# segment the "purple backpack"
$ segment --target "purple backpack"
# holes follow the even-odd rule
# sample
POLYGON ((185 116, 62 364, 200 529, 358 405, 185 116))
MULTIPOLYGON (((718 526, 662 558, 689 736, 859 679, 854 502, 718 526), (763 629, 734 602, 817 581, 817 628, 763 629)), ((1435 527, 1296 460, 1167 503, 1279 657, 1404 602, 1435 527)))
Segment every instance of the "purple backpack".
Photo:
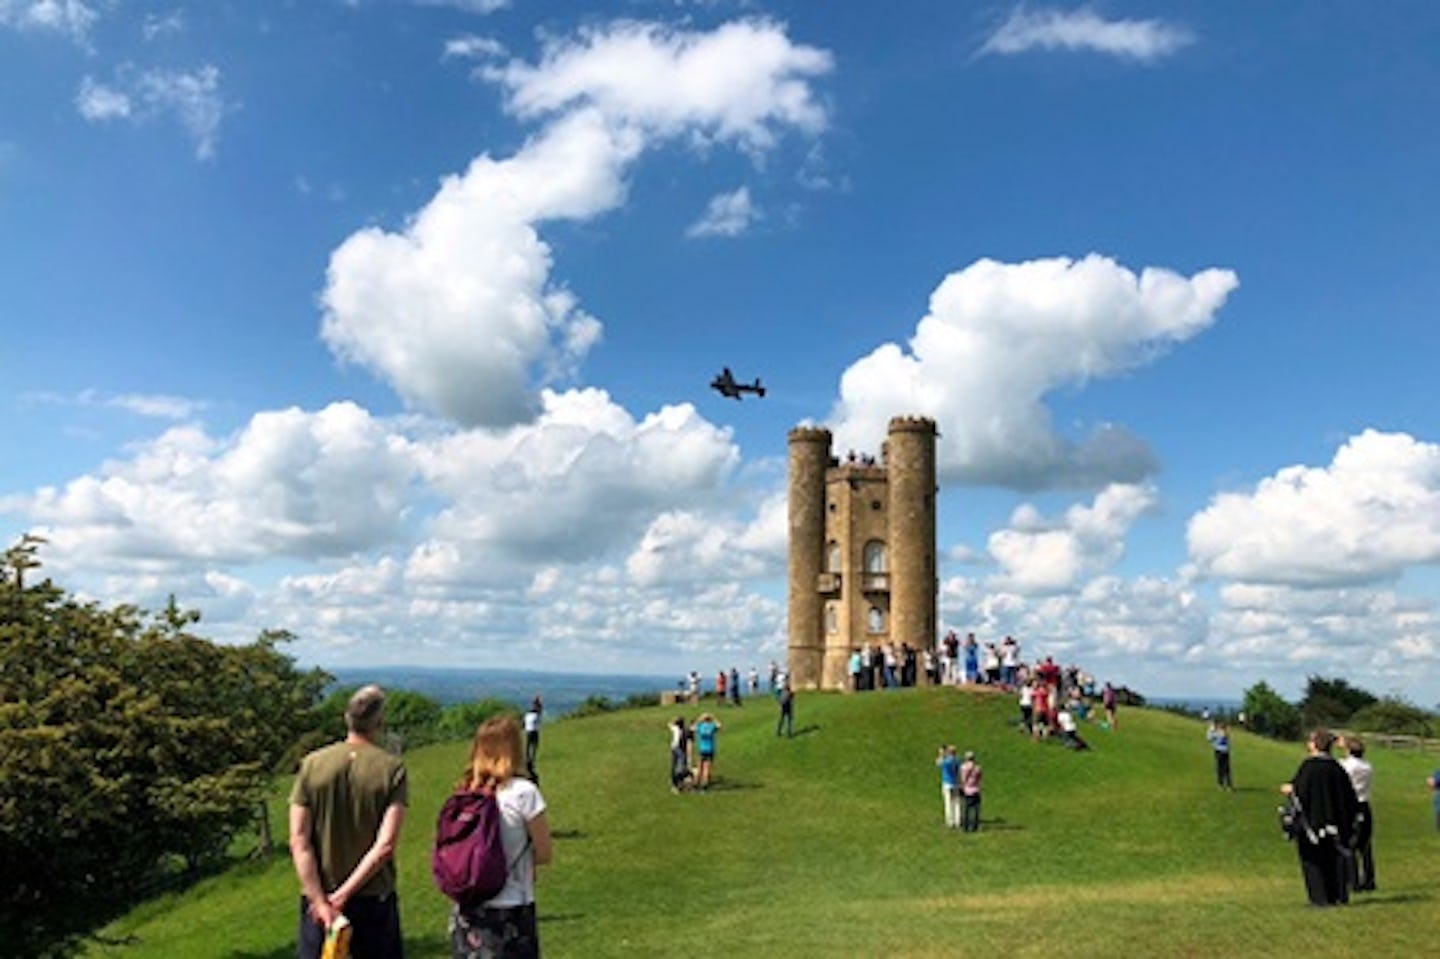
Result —
POLYGON ((455 792, 447 799, 438 816, 435 845, 432 856, 432 874, 439 890, 461 906, 476 906, 498 895, 507 881, 508 869, 501 838, 501 815, 493 790, 455 792))

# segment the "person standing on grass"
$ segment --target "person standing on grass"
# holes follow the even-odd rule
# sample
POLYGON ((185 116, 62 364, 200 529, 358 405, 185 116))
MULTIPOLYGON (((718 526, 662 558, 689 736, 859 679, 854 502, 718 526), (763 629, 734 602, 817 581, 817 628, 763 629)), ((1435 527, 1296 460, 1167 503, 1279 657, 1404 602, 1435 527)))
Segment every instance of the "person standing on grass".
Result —
POLYGON ((552 862, 553 848, 545 801, 536 785, 518 774, 522 756, 520 727, 512 717, 502 715, 487 720, 477 731, 465 772, 456 789, 469 791, 492 790, 500 813, 501 843, 508 868, 505 885, 495 897, 477 906, 453 906, 449 922, 452 959, 538 959, 540 953, 534 889, 536 867, 552 862))
POLYGON ((1427 784, 1431 792, 1435 824, 1436 831, 1440 831, 1440 769, 1437 769, 1431 776, 1427 778, 1427 784))
POLYGON ((1037 680, 1033 684, 1033 691, 1032 696, 1033 706, 1032 739, 1037 741, 1043 736, 1048 735, 1051 721, 1049 694, 1048 688, 1044 683, 1037 680))
POLYGON ((945 827, 952 829, 961 828, 960 763, 954 745, 946 745, 939 748, 935 762, 936 767, 940 769, 942 798, 945 827))
POLYGON ((1026 733, 1031 733, 1033 722, 1034 691, 1032 686, 1028 683, 1022 683, 1019 690, 1018 699, 1022 725, 1026 733))
POLYGON ((793 691, 788 683, 781 689, 778 700, 780 712, 776 728, 776 737, 780 736, 783 727, 787 738, 793 738, 794 698, 793 691))
POLYGON ((698 788, 703 792, 708 790, 713 773, 717 734, 724 727, 708 712, 704 712, 693 725, 693 733, 699 762, 698 781, 698 788))
POLYGON ((1357 891, 1372 891, 1376 890, 1373 850, 1373 816, 1370 803, 1370 796, 1373 767, 1365 758, 1365 744, 1358 736, 1347 736, 1340 741, 1348 756, 1340 762, 1349 777, 1358 802, 1358 810, 1353 841, 1353 854, 1347 858, 1348 877, 1351 888, 1357 891))
POLYGON ((319 959, 328 929, 343 915, 352 924, 352 950, 353 959, 401 959, 403 947, 393 854, 398 843, 408 801, 408 779, 403 761, 375 744, 383 726, 385 695, 379 686, 367 685, 354 692, 345 709, 346 739, 310 753, 302 761, 289 797, 289 844, 301 891, 297 959, 319 959))
POLYGON ((978 832, 980 824, 981 790, 983 771, 976 759, 974 751, 967 751, 959 771, 960 788, 962 800, 962 827, 965 832, 978 832))
POLYGON ((1334 738, 1327 730, 1320 728, 1313 731, 1307 739, 1307 756, 1290 782, 1280 785, 1281 793, 1294 798, 1299 805, 1306 827, 1295 841, 1308 897, 1312 906, 1330 906, 1348 902, 1342 850, 1349 845, 1358 804, 1349 776, 1330 754, 1334 738))
POLYGON ((535 761, 537 757, 540 739, 540 729, 543 711, 541 696, 537 693, 523 718, 525 737, 525 764, 528 775, 533 780, 538 779, 535 768, 535 761))
POLYGON ((1212 722, 1207 731, 1207 737, 1212 747, 1214 754, 1217 784, 1220 788, 1233 791, 1233 783, 1231 775, 1230 748, 1230 739, 1228 725, 1223 722, 1212 722))
POLYGON ((691 738, 683 716, 678 716, 669 724, 670 742, 671 791, 678 794, 691 774, 687 747, 691 738))
POLYGON ((1107 681, 1102 689, 1102 703, 1106 716, 1106 722, 1110 730, 1114 731, 1118 729, 1117 706, 1117 694, 1112 684, 1107 681))

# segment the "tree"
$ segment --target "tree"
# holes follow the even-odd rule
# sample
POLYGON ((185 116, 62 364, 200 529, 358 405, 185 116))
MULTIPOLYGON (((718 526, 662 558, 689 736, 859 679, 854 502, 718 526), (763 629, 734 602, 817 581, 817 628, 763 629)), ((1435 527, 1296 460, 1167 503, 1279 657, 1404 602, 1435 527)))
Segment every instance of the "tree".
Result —
POLYGON ((1245 691, 1242 706, 1248 728, 1260 734, 1283 739, 1299 739, 1301 727, 1299 710, 1283 698, 1263 680, 1245 691))
POLYGON ((152 889, 179 861, 191 875, 222 855, 232 835, 249 825, 273 763, 303 728, 303 717, 329 678, 319 671, 302 672, 276 648, 288 635, 269 631, 247 646, 219 646, 187 632, 199 617, 174 603, 153 618, 128 604, 109 608, 78 600, 47 579, 35 585, 23 573, 38 566, 25 540, 0 562, 0 704, 0 937, 9 955, 47 955, 105 918, 107 912, 152 889))
POLYGON ((1353 714, 1377 701, 1374 695, 1339 678, 1329 679, 1313 675, 1308 677, 1305 693, 1298 705, 1303 726, 1309 728, 1324 726, 1335 727, 1348 725, 1353 714))
POLYGON ((1434 735, 1436 724, 1435 717, 1421 708, 1398 697, 1387 696, 1355 712, 1349 723, 1356 731, 1418 736, 1427 738, 1434 735))

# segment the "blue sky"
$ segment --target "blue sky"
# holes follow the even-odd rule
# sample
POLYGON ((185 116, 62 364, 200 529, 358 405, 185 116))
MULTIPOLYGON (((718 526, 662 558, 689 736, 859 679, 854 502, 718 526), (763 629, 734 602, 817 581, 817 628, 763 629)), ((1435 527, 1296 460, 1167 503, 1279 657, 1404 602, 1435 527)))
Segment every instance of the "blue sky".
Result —
POLYGON ((0 409, 0 533, 42 532, 48 569, 86 596, 158 607, 172 591, 222 640, 292 628, 299 658, 324 665, 410 663, 668 673, 765 663, 784 654, 785 431, 801 421, 830 425, 840 448, 876 449, 888 416, 922 411, 940 421, 943 622, 1026 645, 1153 694, 1233 696, 1262 677, 1291 696, 1316 672, 1431 704, 1440 698, 1440 441, 1432 414, 1439 296, 1440 13, 1429 4, 887 4, 623 2, 603 6, 492 0, 157 4, 107 0, 0 0, 0 409), (727 402, 705 388, 722 363, 771 386, 764 401, 727 402))

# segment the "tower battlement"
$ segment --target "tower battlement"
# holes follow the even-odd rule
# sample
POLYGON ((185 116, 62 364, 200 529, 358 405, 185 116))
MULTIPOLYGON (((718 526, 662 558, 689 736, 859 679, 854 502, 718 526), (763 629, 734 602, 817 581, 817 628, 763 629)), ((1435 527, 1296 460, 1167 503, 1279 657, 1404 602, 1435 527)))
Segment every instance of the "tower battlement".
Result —
POLYGON ((930 417, 914 415, 915 416, 897 416, 890 419, 888 426, 889 432, 917 432, 933 434, 938 434, 936 421, 930 417))
POLYGON ((829 445, 832 440, 832 432, 824 427, 796 426, 791 429, 788 434, 788 439, 790 443, 803 442, 823 442, 829 445))

